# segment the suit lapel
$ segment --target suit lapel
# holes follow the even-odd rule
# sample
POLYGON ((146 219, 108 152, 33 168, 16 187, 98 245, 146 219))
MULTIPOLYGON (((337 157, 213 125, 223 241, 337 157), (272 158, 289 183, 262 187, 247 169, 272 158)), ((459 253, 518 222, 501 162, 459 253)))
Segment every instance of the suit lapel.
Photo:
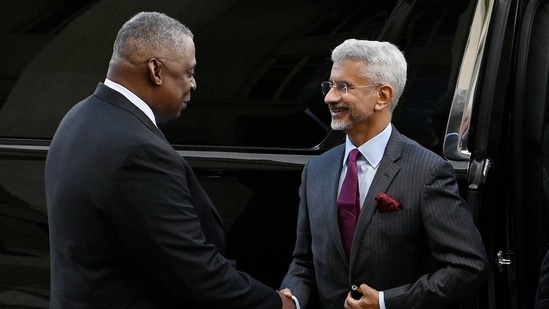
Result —
POLYGON ((323 167, 319 169, 318 180, 318 184, 322 183, 325 186, 317 188, 321 193, 323 195, 322 202, 325 205, 317 210, 325 212, 321 217, 325 218, 325 226, 321 227, 326 229, 327 234, 335 245, 336 249, 342 260, 346 263, 348 262, 343 246, 340 233, 338 219, 337 197, 338 191, 339 180, 342 168, 343 157, 345 152, 345 145, 343 144, 326 153, 326 156, 323 156, 323 161, 319 162, 323 167))
POLYGON ((375 199, 378 193, 386 192, 388 188, 400 169, 400 166, 396 163, 400 157, 402 150, 401 135, 393 126, 393 131, 389 140, 384 154, 365 199, 359 218, 355 232, 351 253, 350 262, 352 263, 357 253, 358 248, 365 232, 366 232, 373 215, 377 208, 377 203, 375 199))
MULTIPOLYGON (((171 145, 160 130, 145 113, 120 93, 110 88, 102 83, 99 83, 94 93, 94 95, 101 99, 101 100, 118 107, 132 114, 157 136, 167 143, 171 149, 171 145)), ((220 225, 223 227, 222 218, 215 206, 210 201, 209 205, 213 215, 220 225)), ((186 167, 195 178, 196 182, 199 183, 192 171, 192 169, 185 159, 181 157, 181 159, 186 167)))
POLYGON ((116 106, 132 114, 137 118, 148 128, 156 135, 169 144, 164 135, 160 130, 151 120, 146 114, 124 96, 120 93, 106 86, 100 82, 95 91, 94 95, 104 101, 108 103, 116 106))

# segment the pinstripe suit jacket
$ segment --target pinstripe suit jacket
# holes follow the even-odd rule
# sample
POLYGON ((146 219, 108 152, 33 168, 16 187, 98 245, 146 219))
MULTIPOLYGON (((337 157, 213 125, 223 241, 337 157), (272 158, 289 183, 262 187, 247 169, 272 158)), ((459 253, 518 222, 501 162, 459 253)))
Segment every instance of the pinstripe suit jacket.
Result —
POLYGON ((350 257, 346 257, 339 234, 336 203, 338 183, 345 146, 341 145, 310 161, 303 170, 296 244, 293 260, 281 286, 291 288, 303 308, 342 308, 351 285, 364 283, 384 293, 387 308, 441 308, 450 301, 462 297, 484 279, 488 268, 486 253, 479 233, 475 226, 468 206, 459 195, 455 174, 451 165, 445 160, 401 134, 393 126, 393 132, 363 205, 354 237, 350 257), (404 208, 400 211, 379 213, 375 198, 379 192, 384 192, 400 202, 404 208))

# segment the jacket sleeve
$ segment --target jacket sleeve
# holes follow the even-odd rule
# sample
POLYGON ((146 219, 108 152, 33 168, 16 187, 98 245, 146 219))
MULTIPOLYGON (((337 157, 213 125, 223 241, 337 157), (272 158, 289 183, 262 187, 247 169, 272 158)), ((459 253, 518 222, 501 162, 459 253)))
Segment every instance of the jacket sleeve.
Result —
POLYGON ((282 282, 281 289, 287 288, 291 290, 293 294, 298 300, 301 308, 310 308, 311 301, 316 298, 317 291, 315 280, 312 251, 311 235, 306 192, 307 164, 302 173, 302 179, 299 191, 300 201, 297 226, 296 242, 292 261, 289 267, 289 270, 282 282))
POLYGON ((281 308, 282 304, 280 297, 276 291, 234 268, 231 262, 223 256, 215 245, 208 241, 204 234, 204 228, 213 228, 205 225, 220 225, 212 215, 211 202, 198 199, 190 189, 199 186, 194 175, 184 160, 171 148, 148 144, 130 149, 116 176, 112 202, 106 212, 109 219, 128 247, 131 254, 153 278, 171 294, 204 308, 281 308))
POLYGON ((421 214, 429 248, 439 268, 433 273, 423 275, 414 283, 390 289, 384 291, 386 308, 421 308, 430 307, 434 304, 442 305, 449 302, 463 297, 481 283, 487 275, 488 269, 488 262, 484 246, 480 235, 474 223, 470 210, 465 202, 459 196, 454 172, 450 164, 443 160, 438 160, 431 168, 427 174, 420 202, 421 214))

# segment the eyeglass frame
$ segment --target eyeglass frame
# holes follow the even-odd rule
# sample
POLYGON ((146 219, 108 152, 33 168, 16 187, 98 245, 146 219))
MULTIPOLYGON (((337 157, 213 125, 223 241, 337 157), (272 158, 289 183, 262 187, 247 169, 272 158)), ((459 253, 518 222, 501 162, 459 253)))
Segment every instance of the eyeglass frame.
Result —
POLYGON ((336 82, 336 83, 329 81, 322 81, 321 84, 321 91, 323 95, 327 95, 332 88, 335 88, 337 94, 341 97, 342 97, 348 94, 348 90, 350 89, 367 87, 374 88, 381 86, 381 84, 369 85, 361 85, 349 86, 347 83, 343 82, 336 82), (329 89, 325 89, 325 85, 329 85, 329 89))

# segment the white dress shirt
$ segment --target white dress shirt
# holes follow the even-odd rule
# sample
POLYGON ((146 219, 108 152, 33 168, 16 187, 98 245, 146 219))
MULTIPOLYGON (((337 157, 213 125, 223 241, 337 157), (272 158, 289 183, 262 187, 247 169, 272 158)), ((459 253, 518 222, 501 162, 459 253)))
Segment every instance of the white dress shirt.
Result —
MULTIPOLYGON (((357 158, 357 163, 359 182, 359 187, 361 208, 363 204, 371 183, 375 175, 380 162, 382 158, 389 139, 392 132, 392 126, 389 124, 383 131, 362 145, 358 146, 359 151, 362 155, 357 158)), ((348 156, 351 150, 358 148, 354 146, 347 135, 346 140, 345 153, 343 161, 343 168, 340 177, 338 192, 340 191, 344 179, 347 171, 347 164, 346 164, 348 156)))
POLYGON ((151 120, 155 125, 157 125, 154 114, 152 110, 147 103, 146 103, 136 95, 126 88, 125 87, 106 78, 104 84, 108 87, 122 94, 131 102, 146 114, 151 120))

